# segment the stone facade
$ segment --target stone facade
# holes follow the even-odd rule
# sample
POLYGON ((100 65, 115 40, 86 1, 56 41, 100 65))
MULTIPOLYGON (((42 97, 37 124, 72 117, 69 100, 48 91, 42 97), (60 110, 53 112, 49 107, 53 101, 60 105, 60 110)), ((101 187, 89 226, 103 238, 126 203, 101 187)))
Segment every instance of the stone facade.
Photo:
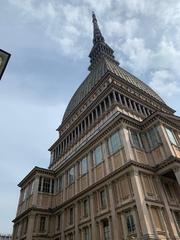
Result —
POLYGON ((59 128, 59 138, 50 148, 51 158, 49 168, 45 169, 36 167, 18 184, 21 189, 16 218, 13 220, 14 224, 13 239, 42 240, 46 239, 59 240, 107 240, 130 239, 179 239, 180 233, 180 118, 174 115, 174 110, 167 106, 155 92, 132 75, 118 66, 118 62, 114 59, 113 50, 106 44, 98 26, 96 18, 93 13, 94 38, 93 47, 90 54, 91 64, 89 68, 90 73, 73 97, 68 106, 62 122, 59 128), (86 92, 84 98, 80 97, 86 92))

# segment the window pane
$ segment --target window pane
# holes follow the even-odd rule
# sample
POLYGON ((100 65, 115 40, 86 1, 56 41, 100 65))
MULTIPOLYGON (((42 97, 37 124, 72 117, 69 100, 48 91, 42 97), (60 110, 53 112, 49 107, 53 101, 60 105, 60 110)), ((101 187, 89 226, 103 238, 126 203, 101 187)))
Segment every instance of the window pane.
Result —
POLYGON ((70 225, 73 224, 74 220, 74 212, 73 208, 70 208, 69 211, 69 223, 70 225))
POLYGON ((107 204, 107 202, 105 201, 107 201, 106 197, 106 193, 105 190, 102 190, 100 193, 101 209, 102 208, 106 208, 107 204))
POLYGON ((128 217, 126 219, 127 225, 127 229, 129 233, 131 233, 135 231, 135 226, 134 219, 132 214, 130 214, 126 216, 128 217))
POLYGON ((103 161, 103 159, 101 145, 97 147, 94 151, 94 164, 97 165, 103 161))
POLYGON ((150 147, 154 147, 158 145, 160 141, 159 140, 157 130, 158 132, 157 128, 152 128, 148 131, 147 135, 148 133, 148 138, 150 146, 150 147))
POLYGON ((104 236, 104 240, 110 240, 110 230, 108 221, 107 220, 103 222, 103 228, 104 236))
POLYGON ((180 212, 175 212, 175 216, 178 227, 180 228, 180 212))
POLYGON ((74 167, 72 167, 68 172, 68 185, 72 184, 73 182, 74 184, 75 178, 75 174, 74 167))
POLYGON ((83 205, 84 215, 83 213, 84 217, 87 217, 89 214, 89 204, 88 199, 86 199, 83 201, 83 205))
POLYGON ((166 128, 166 131, 168 135, 169 139, 171 142, 172 143, 176 145, 178 144, 176 143, 178 143, 174 133, 172 129, 170 129, 166 128))
POLYGON ((112 154, 118 151, 121 145, 121 142, 120 137, 118 132, 115 133, 110 137, 108 141, 110 153, 112 154))
POLYGON ((39 231, 41 232, 45 232, 45 227, 46 217, 41 217, 40 220, 40 227, 39 231))
POLYGON ((50 192, 50 178, 44 178, 43 181, 43 187, 42 191, 48 193, 50 192))
POLYGON ((81 160, 80 163, 80 171, 81 175, 82 175, 86 174, 88 170, 87 159, 85 158, 81 160))
POLYGON ((132 144, 136 147, 141 148, 141 145, 139 133, 132 130, 131 131, 131 136, 132 144))
POLYGON ((89 235, 90 237, 89 232, 89 228, 87 227, 85 228, 84 229, 84 236, 83 240, 89 240, 90 239, 89 235))

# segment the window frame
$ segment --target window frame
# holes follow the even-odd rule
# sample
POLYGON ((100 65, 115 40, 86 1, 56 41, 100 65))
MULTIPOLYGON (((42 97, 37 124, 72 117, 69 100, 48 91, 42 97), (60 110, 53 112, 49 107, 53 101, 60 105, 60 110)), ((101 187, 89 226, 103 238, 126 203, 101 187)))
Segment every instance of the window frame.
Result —
POLYGON ((68 169, 67 174, 67 185, 69 186, 74 183, 75 183, 75 166, 72 166, 72 167, 68 169), (71 172, 72 170, 72 174, 71 172))
POLYGON ((93 151, 93 162, 95 167, 102 163, 104 161, 103 156, 102 144, 99 144, 98 147, 97 145, 93 151), (96 155, 97 148, 98 149, 100 149, 100 157, 102 158, 97 161, 97 156, 99 155, 96 155))
POLYGON ((132 212, 127 212, 126 215, 126 223, 127 231, 128 235, 134 234, 136 231, 136 226, 134 216, 132 212))
POLYGON ((158 131, 158 127, 156 126, 154 126, 149 129, 148 130, 146 133, 146 134, 150 148, 151 149, 153 149, 157 147, 161 144, 161 139, 158 131))
POLYGON ((39 225, 39 232, 41 233, 45 233, 46 231, 46 223, 47 219, 46 221, 47 217, 45 216, 40 216, 39 225))
POLYGON ((166 126, 165 128, 167 136, 171 144, 176 145, 174 146, 179 146, 179 141, 173 129, 169 127, 166 126))
POLYGON ((100 208, 102 209, 106 209, 108 204, 107 201, 107 194, 106 189, 102 189, 99 191, 100 203, 100 208))
POLYGON ((110 240, 111 239, 110 232, 110 225, 108 219, 104 219, 102 222, 103 228, 103 239, 106 240, 110 240))
POLYGON ((88 161, 87 157, 85 157, 81 159, 79 163, 79 170, 80 176, 83 176, 87 174, 88 172, 88 161), (83 162, 85 162, 85 165, 84 164, 83 166, 83 162), (85 166, 85 170, 84 167, 84 165, 85 166))
POLYGON ((112 155, 118 152, 122 147, 122 141, 119 131, 116 131, 110 135, 107 140, 108 145, 109 153, 112 155), (118 137, 115 141, 115 143, 117 143, 117 139, 118 139, 119 143, 118 142, 118 146, 117 148, 117 144, 116 144, 113 143, 114 139, 113 141, 113 136, 116 136, 114 135, 118 136, 118 137), (112 146, 115 146, 115 149, 113 149, 114 147, 112 146))
POLYGON ((140 134, 140 132, 136 130, 132 129, 129 129, 129 133, 131 145, 135 148, 142 150, 143 150, 143 145, 142 140, 140 134), (134 141, 134 137, 132 136, 136 136, 136 140, 138 140, 136 142, 134 141), (137 143, 138 141, 138 144, 135 144, 137 143))

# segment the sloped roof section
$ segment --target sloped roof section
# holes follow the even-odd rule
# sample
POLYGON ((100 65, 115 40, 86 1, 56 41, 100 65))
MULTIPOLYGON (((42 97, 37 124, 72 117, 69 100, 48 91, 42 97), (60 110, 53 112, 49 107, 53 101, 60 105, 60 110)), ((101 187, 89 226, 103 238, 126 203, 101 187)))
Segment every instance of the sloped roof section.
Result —
POLYGON ((164 103, 164 102, 157 93, 153 90, 146 84, 122 68, 120 67, 112 61, 108 59, 105 58, 100 61, 99 62, 97 66, 92 70, 77 90, 71 99, 67 107, 64 115, 63 120, 65 120, 68 116, 75 108, 85 97, 95 86, 100 79, 107 73, 105 72, 110 72, 125 80, 136 87, 148 94, 152 97, 161 102, 164 103))

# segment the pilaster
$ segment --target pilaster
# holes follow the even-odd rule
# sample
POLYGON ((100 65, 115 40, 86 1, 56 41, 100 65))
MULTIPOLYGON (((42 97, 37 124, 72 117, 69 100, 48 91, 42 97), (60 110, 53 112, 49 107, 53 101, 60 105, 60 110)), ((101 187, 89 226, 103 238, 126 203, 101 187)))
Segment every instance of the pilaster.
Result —
POLYGON ((115 206, 113 194, 113 188, 112 183, 109 183, 108 188, 109 186, 109 198, 111 213, 112 220, 111 223, 112 239, 119 239, 119 234, 118 229, 115 228, 118 226, 118 220, 116 215, 115 206))
POLYGON ((136 169, 133 169, 132 173, 131 171, 131 179, 134 195, 135 200, 137 208, 138 216, 139 214, 139 219, 141 227, 143 237, 147 239, 154 235, 153 230, 151 224, 149 213, 146 204, 145 199, 141 182, 140 178, 139 173, 136 169))
POLYGON ((133 159, 134 159, 132 148, 130 143, 128 129, 127 130, 126 126, 122 126, 124 127, 119 131, 121 131, 122 141, 123 139, 123 144, 124 148, 127 161, 129 161, 133 159))

